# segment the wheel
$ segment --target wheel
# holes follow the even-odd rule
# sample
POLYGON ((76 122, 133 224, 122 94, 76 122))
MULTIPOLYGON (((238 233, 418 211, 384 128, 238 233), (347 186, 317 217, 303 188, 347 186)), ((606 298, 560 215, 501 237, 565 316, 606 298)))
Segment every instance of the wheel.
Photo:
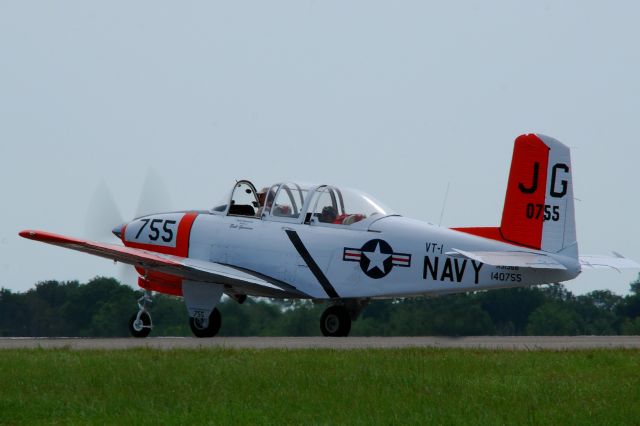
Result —
POLYGON ((320 325, 321 331, 324 336, 335 337, 347 337, 351 328, 351 318, 347 309, 343 306, 335 305, 337 306, 332 306, 326 309, 323 313, 320 320, 320 325))
POLYGON ((197 337, 201 338, 208 337, 212 337, 216 335, 220 329, 221 325, 221 315, 219 310, 216 307, 211 313, 207 322, 207 324, 202 324, 205 322, 200 319, 198 319, 191 317, 189 319, 189 323, 192 333, 197 337))
POLYGON ((142 312, 138 321, 138 314, 136 313, 132 316, 129 322, 129 330, 132 336, 138 338, 145 338, 150 334, 151 330, 151 319, 150 315, 146 312, 142 312))

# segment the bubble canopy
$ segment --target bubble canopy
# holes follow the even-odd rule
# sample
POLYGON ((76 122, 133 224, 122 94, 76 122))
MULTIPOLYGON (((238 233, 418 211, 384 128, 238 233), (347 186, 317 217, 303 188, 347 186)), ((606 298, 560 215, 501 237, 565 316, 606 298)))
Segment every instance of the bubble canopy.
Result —
POLYGON ((359 190, 329 185, 323 185, 301 184, 289 182, 278 183, 257 191, 255 187, 250 181, 242 180, 235 184, 227 204, 222 204, 212 209, 211 213, 232 216, 248 217, 271 221, 302 223, 325 226, 350 226, 359 227, 376 219, 396 213, 378 201, 373 197, 359 190))

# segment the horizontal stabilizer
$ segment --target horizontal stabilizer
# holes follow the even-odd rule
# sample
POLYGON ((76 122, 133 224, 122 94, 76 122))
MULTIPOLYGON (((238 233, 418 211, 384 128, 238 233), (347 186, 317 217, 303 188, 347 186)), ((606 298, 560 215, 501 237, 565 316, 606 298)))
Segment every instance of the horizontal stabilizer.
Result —
POLYGON ((451 249, 454 250, 446 255, 460 255, 469 259, 484 263, 489 265, 496 266, 520 267, 527 268, 547 269, 566 270, 567 268, 563 265, 549 256, 542 254, 518 251, 504 252, 474 251, 474 252, 451 249))
POLYGON ((618 253, 614 252, 614 256, 592 255, 583 255, 579 256, 580 264, 583 269, 613 269, 617 270, 626 269, 640 269, 640 264, 633 260, 625 257, 618 253))

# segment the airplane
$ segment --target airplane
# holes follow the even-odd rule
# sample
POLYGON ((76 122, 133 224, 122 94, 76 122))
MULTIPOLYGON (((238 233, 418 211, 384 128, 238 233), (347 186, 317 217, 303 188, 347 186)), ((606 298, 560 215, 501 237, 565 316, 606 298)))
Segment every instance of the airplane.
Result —
POLYGON ((324 184, 310 186, 282 181, 259 193, 249 180, 236 181, 226 202, 206 211, 191 210, 147 215, 115 227, 112 232, 121 240, 122 245, 90 241, 34 230, 20 231, 22 237, 103 257, 134 266, 139 275, 137 284, 145 291, 128 326, 133 337, 147 337, 153 328, 149 307, 154 292, 184 297, 191 330, 196 337, 214 337, 221 328, 221 315, 216 306, 224 294, 242 304, 248 296, 287 299, 306 299, 330 303, 319 320, 323 336, 340 337, 349 335, 352 323, 371 300, 436 295, 563 282, 575 278, 584 269, 640 269, 639 263, 615 253, 611 256, 579 256, 576 235, 570 149, 555 139, 541 134, 525 134, 516 138, 500 226, 447 228, 401 216, 361 191, 324 184))

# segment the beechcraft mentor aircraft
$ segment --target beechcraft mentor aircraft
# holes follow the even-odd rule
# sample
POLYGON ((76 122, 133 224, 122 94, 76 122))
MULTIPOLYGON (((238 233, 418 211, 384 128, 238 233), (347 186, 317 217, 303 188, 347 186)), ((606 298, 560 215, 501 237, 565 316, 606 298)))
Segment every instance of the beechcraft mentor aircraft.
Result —
POLYGON ((241 303, 249 296, 329 301, 330 305, 321 316, 320 327, 324 336, 348 336, 352 322, 371 299, 410 297, 554 283, 573 279, 585 268, 640 268, 639 264, 621 256, 579 256, 576 238, 570 156, 569 149, 555 139, 543 135, 527 134, 516 138, 500 227, 445 228, 400 216, 362 192, 326 185, 304 186, 293 183, 278 183, 259 193, 251 182, 243 180, 234 185, 227 203, 205 211, 186 211, 154 214, 137 218, 112 230, 124 245, 100 243, 32 230, 21 231, 22 237, 85 252, 135 266, 139 274, 138 285, 146 290, 129 325, 134 337, 146 337, 153 327, 148 305, 153 291, 183 297, 186 303, 191 330, 196 337, 212 337, 220 330, 221 316, 216 306, 223 293, 241 303))

